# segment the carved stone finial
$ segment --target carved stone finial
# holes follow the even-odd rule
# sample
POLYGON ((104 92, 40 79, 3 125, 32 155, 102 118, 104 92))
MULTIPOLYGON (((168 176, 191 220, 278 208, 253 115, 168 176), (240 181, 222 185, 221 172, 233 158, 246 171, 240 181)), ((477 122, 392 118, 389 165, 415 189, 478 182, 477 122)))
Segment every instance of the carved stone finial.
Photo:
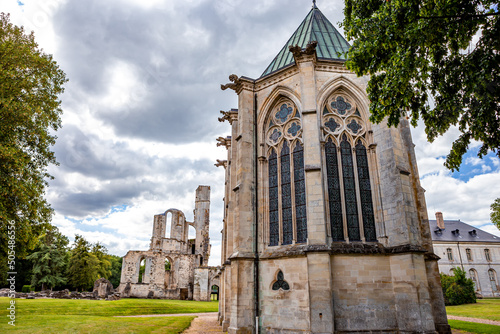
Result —
POLYGON ((234 74, 232 74, 229 77, 229 81, 230 79, 231 83, 224 84, 226 85, 221 84, 221 89, 224 90, 228 89, 229 88, 235 90, 236 90, 237 85, 238 85, 240 80, 238 76, 234 74))

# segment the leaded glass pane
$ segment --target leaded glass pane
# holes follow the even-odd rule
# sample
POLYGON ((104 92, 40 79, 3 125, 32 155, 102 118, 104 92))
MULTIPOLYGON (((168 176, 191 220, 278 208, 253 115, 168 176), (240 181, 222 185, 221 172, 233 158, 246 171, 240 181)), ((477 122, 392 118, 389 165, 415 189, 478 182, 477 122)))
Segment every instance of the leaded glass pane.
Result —
POLYGON ((280 156, 281 160, 281 181, 282 203, 282 213, 283 235, 283 244, 291 244, 293 239, 292 216, 291 186, 290 167, 290 150, 287 141, 284 141, 280 156))
POLYGON ((282 123, 284 123, 293 112, 293 108, 288 106, 286 105, 288 104, 282 104, 280 107, 279 111, 275 114, 276 119, 277 119, 282 123))
POLYGON ((291 126, 288 129, 288 133, 294 137, 297 135, 298 131, 300 131, 301 127, 300 125, 295 122, 293 122, 291 126))
POLYGON ((358 131, 363 127, 354 120, 351 120, 351 122, 347 124, 347 127, 353 132, 351 133, 357 134, 358 132, 358 131))
POLYGON ((360 140, 357 142, 356 149, 356 159, 357 163, 359 187, 363 220, 364 233, 366 241, 376 241, 376 237, 374 217, 369 173, 369 169, 366 149, 360 140))
POLYGON ((269 210, 270 242, 270 246, 278 245, 279 241, 279 225, 278 202, 278 176, 277 159, 277 155, 274 149, 273 149, 269 157, 268 163, 269 183, 269 210))
POLYGON ((297 142, 293 152, 294 177, 295 197, 296 224, 297 236, 297 243, 305 243, 307 240, 307 230, 306 207, 305 181, 304 170, 304 165, 303 148, 300 142, 297 142))
POLYGON ((340 145, 341 149, 341 156, 343 176, 344 186, 344 192, 347 221, 347 225, 349 240, 354 241, 360 241, 360 232, 359 228, 357 207, 356 190, 353 166, 352 150, 345 134, 344 133, 343 139, 340 145))
POLYGON ((351 108, 351 104, 345 100, 342 96, 338 96, 335 101, 332 101, 331 104, 332 109, 336 110, 340 115, 345 115, 351 108))
POLYGON ((337 148, 330 137, 325 145, 325 149, 327 173, 328 192, 330 215, 330 221, 332 237, 334 241, 344 241, 341 195, 340 191, 339 172, 337 154, 337 148))

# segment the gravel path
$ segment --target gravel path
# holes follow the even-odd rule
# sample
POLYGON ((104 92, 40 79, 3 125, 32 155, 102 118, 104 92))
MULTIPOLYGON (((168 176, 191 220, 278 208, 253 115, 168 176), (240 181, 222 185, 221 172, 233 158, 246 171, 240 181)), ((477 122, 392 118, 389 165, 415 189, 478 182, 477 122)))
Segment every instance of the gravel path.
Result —
POLYGON ((465 317, 449 315, 446 317, 451 320, 458 320, 471 322, 487 324, 491 325, 495 325, 500 326, 500 321, 496 321, 484 319, 476 318, 465 317))
POLYGON ((199 316, 193 320, 189 328, 182 333, 185 334, 206 334, 223 333, 227 333, 222 331, 222 327, 219 325, 218 318, 218 313, 206 313, 200 316, 199 316))

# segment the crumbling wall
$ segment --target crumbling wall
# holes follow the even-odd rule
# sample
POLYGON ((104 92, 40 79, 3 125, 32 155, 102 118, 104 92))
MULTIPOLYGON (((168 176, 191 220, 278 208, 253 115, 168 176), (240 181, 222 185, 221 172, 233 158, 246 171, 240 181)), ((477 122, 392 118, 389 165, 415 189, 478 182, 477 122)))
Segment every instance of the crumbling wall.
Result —
MULTIPOLYGON (((210 270, 207 266, 210 253, 209 224, 210 186, 199 186, 196 192, 196 197, 194 215, 194 222, 188 222, 183 212, 176 209, 170 209, 161 214, 154 216, 152 236, 149 251, 129 251, 123 259, 121 281, 117 290, 124 297, 179 299, 193 299, 194 292, 196 268, 205 267, 199 272, 203 274, 203 300, 210 299, 210 276, 210 270), (188 240, 189 226, 193 226, 196 230, 196 239, 188 240), (170 218, 170 236, 166 239, 167 221, 168 214, 170 218), (139 279, 141 263, 144 259, 145 269, 141 279, 139 279), (170 262, 170 269, 166 269, 166 261, 170 262), (208 290, 208 299, 206 295, 208 290)), ((200 290, 194 298, 200 298, 200 290)))

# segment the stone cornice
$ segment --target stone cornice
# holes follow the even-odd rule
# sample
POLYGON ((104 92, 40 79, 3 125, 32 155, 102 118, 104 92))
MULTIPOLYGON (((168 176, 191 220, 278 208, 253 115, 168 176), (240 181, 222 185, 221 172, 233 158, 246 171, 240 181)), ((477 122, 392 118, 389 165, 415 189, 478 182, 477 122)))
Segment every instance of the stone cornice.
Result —
POLYGON ((304 256, 308 253, 329 253, 330 255, 343 254, 363 254, 367 255, 372 254, 389 255, 400 254, 417 253, 426 255, 426 259, 433 260, 437 255, 430 253, 422 247, 408 244, 392 247, 385 247, 379 243, 354 243, 334 242, 331 246, 321 245, 294 245, 277 247, 280 249, 273 249, 270 247, 264 252, 262 252, 259 258, 264 259, 272 259, 284 257, 295 257, 304 256))

